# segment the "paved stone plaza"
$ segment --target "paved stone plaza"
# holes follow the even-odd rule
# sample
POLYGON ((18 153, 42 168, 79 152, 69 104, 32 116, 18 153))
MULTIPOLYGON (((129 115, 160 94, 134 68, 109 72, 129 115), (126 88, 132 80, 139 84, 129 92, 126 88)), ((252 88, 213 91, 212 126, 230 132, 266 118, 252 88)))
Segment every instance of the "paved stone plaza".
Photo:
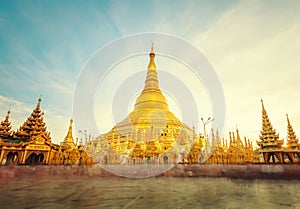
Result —
POLYGON ((279 208, 300 208, 299 180, 265 180, 261 179, 253 180, 248 180, 221 178, 204 178, 206 177, 192 178, 156 177, 150 178, 138 179, 115 177, 91 177, 79 175, 66 176, 52 175, 45 176, 31 175, 16 176, 10 181, 1 183, 0 208, 5 209, 18 208, 25 209, 47 208, 51 209, 104 208, 196 208, 279 208))

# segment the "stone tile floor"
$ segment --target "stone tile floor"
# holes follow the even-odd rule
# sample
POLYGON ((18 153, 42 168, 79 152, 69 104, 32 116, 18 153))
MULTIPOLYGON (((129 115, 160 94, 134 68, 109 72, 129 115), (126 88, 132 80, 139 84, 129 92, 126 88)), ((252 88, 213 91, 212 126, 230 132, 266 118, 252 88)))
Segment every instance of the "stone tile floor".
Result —
POLYGON ((103 208, 173 208, 228 208, 232 209, 237 208, 249 208, 253 209, 266 208, 300 208, 299 195, 300 184, 300 180, 249 180, 218 178, 184 178, 162 177, 155 178, 135 179, 116 177, 97 177, 77 176, 65 177, 52 175, 50 176, 36 176, 16 177, 11 182, 4 184, 0 184, 0 209, 16 208, 25 209, 47 208, 56 209, 73 209, 86 208, 90 209, 103 208))

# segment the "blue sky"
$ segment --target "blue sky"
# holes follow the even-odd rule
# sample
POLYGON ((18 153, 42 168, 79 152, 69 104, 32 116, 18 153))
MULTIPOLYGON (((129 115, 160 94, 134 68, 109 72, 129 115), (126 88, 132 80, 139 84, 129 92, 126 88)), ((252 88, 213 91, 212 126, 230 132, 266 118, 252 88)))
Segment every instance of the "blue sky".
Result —
MULTIPOLYGON (((226 100, 226 124, 225 131, 234 130, 237 124, 242 134, 254 139, 258 138, 261 122, 260 98, 264 99, 267 110, 274 126, 280 131, 281 137, 285 137, 286 133, 285 113, 289 113, 295 129, 300 129, 299 91, 300 85, 298 81, 299 69, 298 55, 300 51, 299 28, 299 16, 300 3, 296 1, 162 1, 6 1, 0 0, 0 6, 0 107, 2 119, 11 105, 13 129, 18 128, 27 118, 36 104, 38 97, 42 95, 42 106, 45 111, 45 118, 54 142, 60 142, 66 134, 69 120, 72 115, 72 101, 77 79, 85 63, 95 52, 110 42, 124 36, 144 32, 154 32, 165 33, 177 36, 190 42, 206 55, 214 67, 223 86, 226 100)), ((100 69, 98 73, 104 73, 106 69, 100 69)), ((210 114, 202 112, 203 118, 210 114)), ((89 127, 76 127, 81 130, 89 127)), ((201 130, 201 123, 197 128, 201 130)))

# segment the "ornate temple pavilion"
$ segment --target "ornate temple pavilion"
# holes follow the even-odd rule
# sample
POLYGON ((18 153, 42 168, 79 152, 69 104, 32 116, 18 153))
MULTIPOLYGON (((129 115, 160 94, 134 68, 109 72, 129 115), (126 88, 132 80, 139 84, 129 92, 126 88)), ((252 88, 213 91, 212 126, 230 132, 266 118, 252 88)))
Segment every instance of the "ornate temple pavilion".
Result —
POLYGON ((260 139, 257 143, 260 147, 258 151, 262 153, 265 163, 273 162, 284 163, 300 163, 300 145, 289 119, 288 115, 286 115, 287 119, 287 142, 285 145, 283 139, 281 140, 279 139, 279 135, 273 127, 268 116, 267 112, 264 107, 263 100, 261 100, 262 108, 262 129, 260 133, 260 139))
POLYGON ((199 135, 196 135, 193 130, 181 121, 170 111, 167 100, 160 89, 158 79, 155 61, 155 53, 152 48, 150 55, 150 60, 148 67, 144 89, 136 100, 133 111, 123 120, 115 125, 108 133, 102 135, 96 140, 98 149, 91 151, 98 162, 106 164, 113 164, 124 163, 129 164, 152 163, 159 164, 164 163, 176 163, 187 160, 187 155, 195 142, 193 155, 189 155, 190 160, 194 162, 199 162, 200 153, 202 144, 199 141, 199 135))
POLYGON ((71 120, 68 133, 61 145, 61 146, 55 144, 51 142, 50 132, 48 132, 44 119, 44 112, 42 112, 40 108, 41 98, 39 99, 36 107, 28 118, 19 129, 15 132, 11 130, 11 122, 9 121, 10 111, 6 114, 5 120, 1 122, 0 127, 0 165, 9 165, 13 164, 18 165, 47 165, 52 164, 59 165, 76 164, 85 165, 92 164, 92 160, 85 151, 84 146, 75 144, 72 135, 72 120, 71 120))

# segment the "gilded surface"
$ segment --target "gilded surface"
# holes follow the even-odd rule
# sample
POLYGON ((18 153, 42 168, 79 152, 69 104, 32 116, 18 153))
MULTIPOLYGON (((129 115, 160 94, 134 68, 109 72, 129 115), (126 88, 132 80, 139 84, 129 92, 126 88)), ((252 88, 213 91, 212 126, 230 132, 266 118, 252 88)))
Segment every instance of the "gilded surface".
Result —
POLYGON ((182 161, 183 153, 188 153, 193 143, 193 131, 176 117, 169 109, 168 103, 159 86, 155 60, 155 54, 153 48, 149 54, 150 60, 148 66, 144 89, 136 100, 133 111, 122 121, 116 124, 109 132, 98 137, 94 142, 96 145, 89 150, 100 163, 108 164, 123 163, 132 164, 144 162, 151 163, 169 163, 182 161), (97 151, 95 150, 95 146, 98 146, 97 151), (99 148, 101 143, 101 151, 99 148))
POLYGON ((1 122, 0 127, 0 165, 6 165, 15 164, 19 165, 23 164, 32 165, 44 164, 65 165, 72 164, 85 165, 89 165, 93 163, 92 159, 86 152, 83 146, 75 144, 72 135, 72 120, 71 120, 67 136, 60 146, 52 143, 51 141, 50 132, 48 132, 44 120, 44 114, 40 109, 41 97, 39 99, 36 107, 28 118, 16 132, 11 131, 11 124, 9 120, 10 112, 9 110, 8 113, 4 121, 1 122))
POLYGON ((286 115, 287 119, 287 142, 285 145, 283 139, 279 141, 279 134, 277 134, 275 128, 274 130, 272 126, 267 113, 264 107, 263 101, 261 99, 262 107, 262 128, 260 138, 260 140, 256 142, 260 146, 259 151, 263 156, 264 162, 267 163, 273 162, 274 163, 278 162, 281 163, 296 163, 300 162, 300 147, 299 143, 289 119, 288 115, 286 115))
POLYGON ((244 145, 240 137, 239 131, 240 130, 236 129, 236 136, 234 132, 229 132, 229 135, 230 141, 228 146, 227 142, 223 138, 222 142, 219 138, 216 139, 217 145, 215 148, 213 147, 212 155, 209 158, 206 163, 209 164, 239 164, 254 163, 258 163, 259 161, 259 153, 254 150, 252 144, 249 139, 244 138, 244 145))

